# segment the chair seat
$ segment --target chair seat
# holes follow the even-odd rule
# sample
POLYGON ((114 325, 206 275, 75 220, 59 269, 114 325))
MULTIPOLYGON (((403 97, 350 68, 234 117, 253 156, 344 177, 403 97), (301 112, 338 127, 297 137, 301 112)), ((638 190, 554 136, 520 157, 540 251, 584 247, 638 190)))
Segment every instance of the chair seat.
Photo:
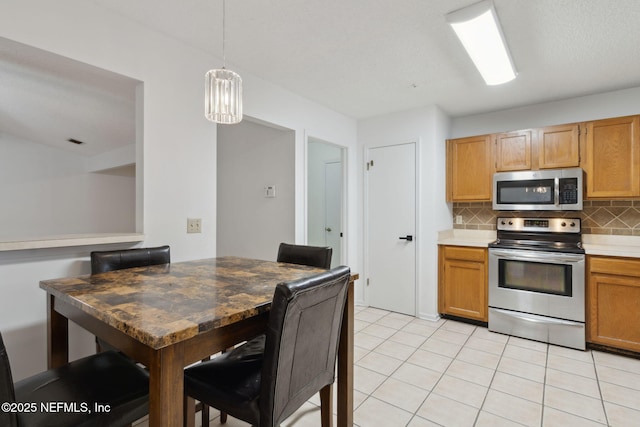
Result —
POLYGON ((126 425, 148 414, 148 375, 146 371, 138 367, 121 355, 111 350, 99 354, 80 359, 62 367, 43 372, 15 383, 16 402, 32 402, 37 404, 37 412, 21 412, 18 416, 19 426, 40 427, 75 426, 73 427, 118 426, 126 425), (41 404, 50 402, 64 402, 76 406, 66 407, 55 407, 57 412, 42 411, 41 404), (105 405, 109 412, 96 411, 95 404, 105 405))
POLYGON ((232 350, 209 361, 198 364, 185 370, 185 390, 188 395, 205 402, 215 401, 217 408, 233 416, 257 425, 259 421, 259 405, 258 398, 260 393, 261 377, 265 344, 265 336, 261 335, 232 350))

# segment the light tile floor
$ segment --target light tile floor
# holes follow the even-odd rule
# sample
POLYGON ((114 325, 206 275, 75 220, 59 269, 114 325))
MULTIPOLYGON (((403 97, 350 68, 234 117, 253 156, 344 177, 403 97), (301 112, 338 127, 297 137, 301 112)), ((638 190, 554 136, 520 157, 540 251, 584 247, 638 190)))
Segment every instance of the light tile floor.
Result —
MULTIPOLYGON (((400 426, 416 427, 443 426, 465 427, 534 426, 541 427, 640 426, 640 360, 597 351, 579 351, 490 332, 484 327, 443 319, 433 322, 373 308, 356 307, 355 341, 354 424, 359 427, 400 426)), ((319 401, 317 395, 283 423, 284 427, 320 426, 319 401)), ((227 427, 248 426, 230 417, 227 427)), ((220 425, 215 410, 212 425, 220 425)))

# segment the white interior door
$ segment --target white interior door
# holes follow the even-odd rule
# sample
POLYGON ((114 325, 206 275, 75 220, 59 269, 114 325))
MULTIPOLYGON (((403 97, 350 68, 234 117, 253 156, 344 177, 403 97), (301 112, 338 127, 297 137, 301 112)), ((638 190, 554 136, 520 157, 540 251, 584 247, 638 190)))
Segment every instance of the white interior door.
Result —
POLYGON ((342 166, 341 162, 327 162, 325 166, 325 245, 333 248, 331 267, 339 266, 342 261, 341 251, 342 241, 341 243, 342 231, 342 166))
POLYGON ((416 148, 414 143, 410 143, 369 149, 367 177, 368 188, 367 201, 367 245, 368 261, 366 289, 370 306, 376 307, 415 316, 416 304, 416 168, 416 148))

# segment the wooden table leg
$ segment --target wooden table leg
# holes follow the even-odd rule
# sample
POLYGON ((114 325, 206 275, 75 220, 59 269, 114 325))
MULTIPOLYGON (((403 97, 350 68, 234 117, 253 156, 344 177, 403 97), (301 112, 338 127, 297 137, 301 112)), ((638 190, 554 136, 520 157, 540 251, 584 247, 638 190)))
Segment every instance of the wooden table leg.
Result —
POLYGON ((354 357, 353 353, 354 337, 354 283, 352 280, 349 284, 347 298, 343 314, 343 320, 340 337, 338 359, 337 400, 338 411, 337 416, 337 427, 353 427, 353 365, 354 357))
POLYGON ((62 315, 55 311, 55 297, 47 292, 47 364, 49 369, 59 367, 68 363, 69 348, 68 343, 68 319, 62 315))
POLYGON ((166 427, 181 426, 184 420, 183 415, 184 376, 183 372, 184 366, 183 347, 179 345, 175 345, 156 350, 149 368, 150 379, 149 402, 149 426, 166 427))

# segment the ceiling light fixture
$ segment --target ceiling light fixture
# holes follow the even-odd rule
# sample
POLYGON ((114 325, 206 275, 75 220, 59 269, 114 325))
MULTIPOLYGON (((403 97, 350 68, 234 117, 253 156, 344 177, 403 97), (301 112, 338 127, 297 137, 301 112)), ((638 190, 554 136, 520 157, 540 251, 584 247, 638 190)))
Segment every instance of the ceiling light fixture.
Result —
POLYGON ((452 12, 446 15, 446 20, 453 28, 487 85, 498 85, 513 80, 516 76, 516 72, 500 26, 494 6, 491 0, 485 0, 452 12))
POLYGON ((227 124, 232 124, 239 123, 242 119, 243 114, 242 101, 242 79, 238 74, 225 68, 226 57, 225 56, 225 0, 222 0, 222 42, 223 64, 222 69, 214 69, 207 72, 205 78, 205 118, 216 123, 227 124))

